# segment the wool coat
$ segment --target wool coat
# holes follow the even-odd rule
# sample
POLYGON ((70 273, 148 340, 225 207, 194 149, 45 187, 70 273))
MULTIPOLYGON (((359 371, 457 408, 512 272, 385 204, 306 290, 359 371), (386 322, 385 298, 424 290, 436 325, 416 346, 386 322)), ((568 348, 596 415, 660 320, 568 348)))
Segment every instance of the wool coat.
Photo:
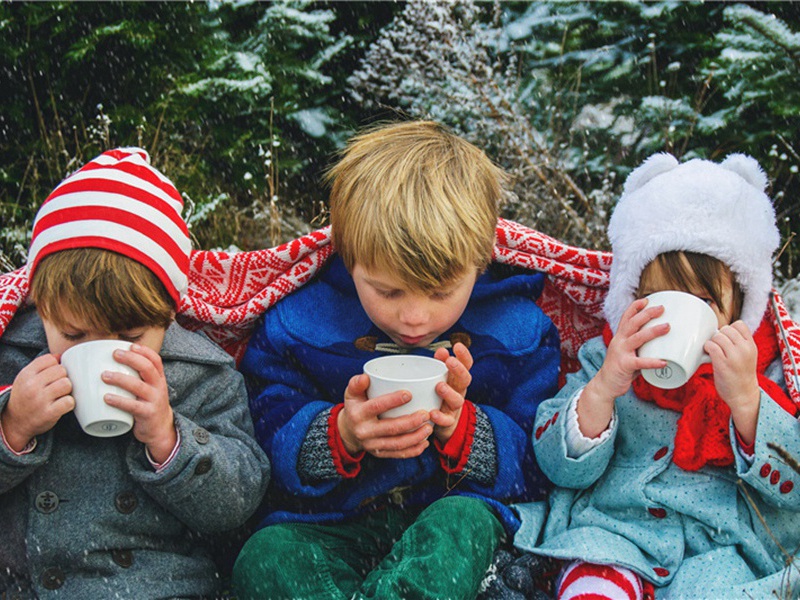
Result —
MULTIPOLYGON (((224 532, 241 526, 260 503, 269 479, 270 464, 254 439, 243 380, 229 356, 203 335, 192 333, 173 323, 168 329, 160 352, 181 444, 177 453, 163 471, 157 473, 146 457, 144 447, 130 432, 119 437, 99 438, 84 434, 72 412, 63 416, 53 429, 38 437, 34 451, 17 457, 0 441, 0 584, 2 598, 158 598, 215 596, 220 580, 210 551, 225 538, 224 532)), ((44 330, 34 309, 17 313, 0 340, 0 388, 11 384, 20 369, 48 350, 44 330)), ((0 394, 0 411, 9 400, 10 389, 0 394)))
MULTIPOLYGON (((745 459, 736 448, 735 432, 731 423, 730 439, 734 449, 734 464, 726 467, 706 466, 695 472, 683 470, 671 462, 679 413, 636 398, 632 390, 617 399, 609 438, 576 459, 567 455, 565 418, 572 402, 602 366, 607 349, 599 336, 584 344, 579 353, 582 370, 570 376, 558 395, 539 406, 533 442, 541 468, 557 486, 549 498, 549 515, 545 502, 515 505, 523 524, 513 540, 516 547, 536 554, 627 567, 656 585, 656 598, 748 598, 785 597, 790 588, 795 598, 800 584, 796 566, 783 567, 800 546, 800 476, 786 464, 766 444, 777 443, 795 457, 800 457, 800 424, 762 390, 753 463, 745 459)), ((779 359, 764 374, 777 382, 784 382, 779 359)))
MULTIPOLYGON (((505 503, 515 500, 541 498, 550 485, 537 469, 529 441, 535 410, 540 401, 556 392, 560 355, 558 334, 553 324, 535 303, 544 283, 543 275, 529 271, 505 271, 498 265, 479 277, 463 315, 439 340, 449 340, 452 333, 467 334, 474 363, 467 398, 475 404, 490 428, 497 474, 484 484, 466 476, 445 474, 433 444, 418 457, 407 459, 380 459, 368 454, 361 460, 361 472, 351 480, 335 475, 316 481, 304 481, 298 467, 302 449, 318 416, 343 401, 349 379, 363 371, 364 362, 383 354, 379 349, 368 349, 356 342, 368 337, 380 344, 392 341, 369 320, 358 299, 354 283, 339 257, 335 257, 315 280, 278 302, 266 315, 252 337, 240 368, 247 375, 256 435, 272 461, 274 474, 262 525, 283 522, 336 522, 379 507, 401 494, 403 503, 423 507, 448 494, 473 496, 484 500, 494 507, 510 532, 517 528, 519 522, 505 503)), ((414 353, 431 356, 432 350, 418 348, 414 353)), ((482 441, 477 433, 472 447, 482 441)), ((327 447, 324 431, 320 444, 327 447)))

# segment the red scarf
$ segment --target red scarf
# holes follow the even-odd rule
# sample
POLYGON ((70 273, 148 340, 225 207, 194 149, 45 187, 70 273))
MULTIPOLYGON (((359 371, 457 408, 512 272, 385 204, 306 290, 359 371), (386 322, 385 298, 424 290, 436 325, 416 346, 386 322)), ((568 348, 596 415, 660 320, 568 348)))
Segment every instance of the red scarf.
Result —
MULTIPOLYGON (((705 465, 722 466, 732 465, 734 459, 729 434, 730 409, 718 395, 714 384, 712 364, 703 364, 684 386, 670 390, 661 389, 651 385, 640 376, 633 381, 633 390, 640 400, 655 402, 659 407, 682 413, 677 423, 673 461, 679 467, 688 471, 697 471, 705 465)), ((779 354, 777 338, 773 327, 765 319, 753 336, 758 349, 757 371, 759 387, 791 414, 797 413, 795 405, 777 384, 763 375, 764 370, 779 354)), ((613 335, 607 323, 602 334, 607 347, 613 335)))

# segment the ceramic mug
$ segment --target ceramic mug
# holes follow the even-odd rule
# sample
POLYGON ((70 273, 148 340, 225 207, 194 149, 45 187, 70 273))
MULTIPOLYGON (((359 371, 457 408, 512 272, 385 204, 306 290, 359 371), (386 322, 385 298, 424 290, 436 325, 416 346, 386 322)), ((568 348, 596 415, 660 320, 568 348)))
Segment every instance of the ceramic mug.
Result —
POLYGON ((661 316, 650 321, 645 327, 650 327, 663 323, 670 323, 669 332, 642 345, 637 353, 641 357, 664 359, 668 365, 659 369, 642 369, 642 375, 647 382, 662 389, 673 389, 684 385, 702 364, 711 362, 709 357, 703 350, 704 344, 718 331, 718 321, 715 312, 705 301, 691 294, 677 291, 661 291, 647 296, 649 307, 663 305, 665 309, 661 316))
POLYGON ((442 400, 435 391, 436 385, 447 380, 447 368, 443 361, 428 357, 413 355, 389 355, 370 360, 364 366, 364 372, 371 379, 367 394, 369 399, 400 390, 407 390, 411 395, 411 400, 405 404, 388 410, 380 414, 378 418, 389 418, 411 414, 419 410, 429 411, 441 408, 442 400))
POLYGON ((72 395, 75 400, 74 412, 82 428, 87 434, 99 437, 111 437, 121 435, 129 431, 133 425, 133 415, 105 403, 104 394, 111 393, 133 399, 135 397, 123 388, 103 382, 101 376, 104 371, 115 371, 139 377, 139 373, 130 367, 118 363, 113 357, 113 352, 118 349, 129 350, 132 343, 118 340, 96 340, 79 344, 70 348, 63 353, 61 361, 72 384, 72 395))

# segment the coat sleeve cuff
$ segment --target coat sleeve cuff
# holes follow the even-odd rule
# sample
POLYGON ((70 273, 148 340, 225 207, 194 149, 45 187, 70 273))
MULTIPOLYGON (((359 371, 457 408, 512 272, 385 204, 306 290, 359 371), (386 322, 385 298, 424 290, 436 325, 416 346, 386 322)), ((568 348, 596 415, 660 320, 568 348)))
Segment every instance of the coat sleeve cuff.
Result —
POLYGON ((338 428, 338 415, 344 407, 344 404, 338 404, 332 408, 330 414, 328 422, 328 444, 331 450, 333 460, 337 473, 344 478, 353 478, 357 476, 361 468, 361 461, 366 453, 363 450, 354 456, 347 451, 338 428))
POLYGON ((475 404, 465 399, 459 421, 453 434, 447 442, 443 444, 438 440, 434 440, 434 444, 439 454, 440 463, 444 471, 448 473, 461 473, 467 463, 472 449, 477 420, 475 404))

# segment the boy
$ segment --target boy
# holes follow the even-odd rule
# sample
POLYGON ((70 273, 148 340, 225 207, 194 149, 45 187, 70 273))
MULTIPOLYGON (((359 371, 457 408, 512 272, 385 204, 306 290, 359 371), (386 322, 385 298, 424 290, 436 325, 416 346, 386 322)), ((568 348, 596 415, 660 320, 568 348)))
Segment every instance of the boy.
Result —
POLYGON ((217 594, 219 583, 207 536, 240 527, 259 504, 269 479, 269 463, 253 438, 243 380, 228 356, 203 336, 186 331, 172 321, 181 295, 186 290, 190 242, 186 226, 180 215, 183 201, 171 182, 148 164, 147 152, 133 147, 105 152, 61 183, 44 202, 34 224, 28 267, 31 298, 36 307, 16 314, 0 341, 0 520, 3 524, 3 542, 0 546, 0 595, 4 597, 133 598, 201 597, 217 594), (99 339, 119 339, 134 342, 129 351, 115 351, 114 359, 137 370, 142 379, 106 371, 103 379, 134 394, 135 400, 107 393, 106 402, 134 415, 133 430, 119 437, 95 438, 83 433, 75 418, 71 383, 59 362, 61 354, 73 345, 99 339))
POLYGON ((433 122, 412 122, 385 126, 355 137, 329 175, 332 236, 338 254, 318 278, 276 305, 253 336, 240 368, 247 374, 257 438, 274 463, 275 479, 262 529, 247 542, 234 567, 234 586, 240 598, 450 598, 473 597, 501 539, 518 525, 506 503, 514 499, 542 497, 546 484, 537 471, 528 440, 537 403, 556 390, 560 352, 557 332, 535 303, 544 283, 542 274, 484 272, 491 259, 504 174, 481 151, 433 122), (367 400, 368 377, 362 374, 363 363, 377 356, 406 352, 437 357, 449 367, 448 382, 438 384, 442 409, 383 420, 377 415, 410 400, 403 390, 367 400))

